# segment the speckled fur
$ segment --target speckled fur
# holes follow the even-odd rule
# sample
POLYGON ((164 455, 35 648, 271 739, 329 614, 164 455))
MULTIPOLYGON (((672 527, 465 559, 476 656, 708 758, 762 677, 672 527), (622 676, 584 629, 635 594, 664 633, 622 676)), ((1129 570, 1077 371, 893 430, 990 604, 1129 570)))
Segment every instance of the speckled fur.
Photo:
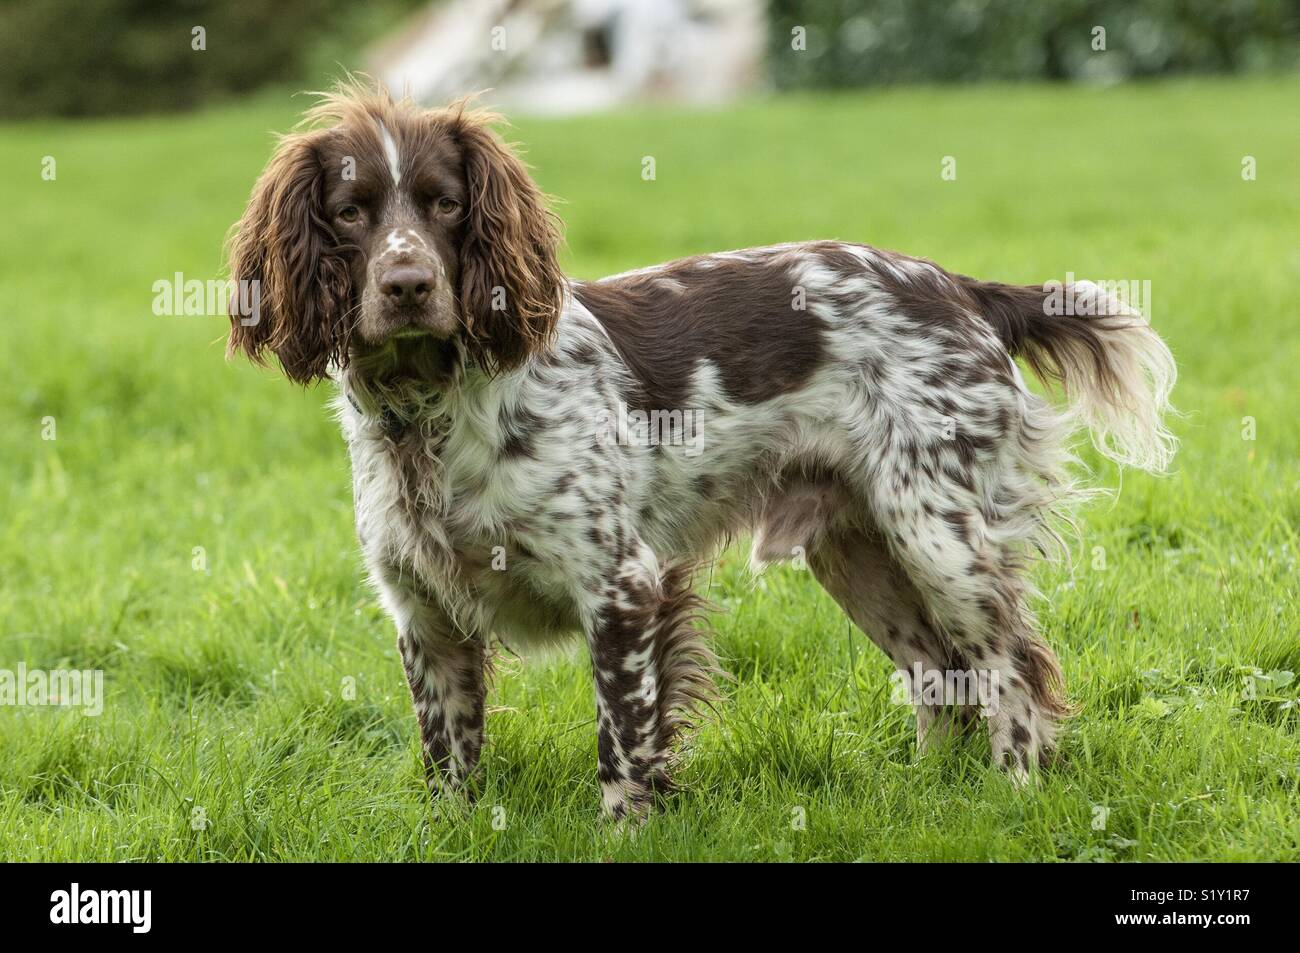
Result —
MULTIPOLYGON (((461 113, 426 115, 412 105, 371 98, 336 105, 344 146, 322 132, 293 138, 265 175, 238 239, 235 278, 260 268, 263 280, 329 283, 264 292, 277 310, 252 331, 235 321, 232 345, 258 359, 273 349, 296 380, 328 373, 340 389, 336 407, 351 457, 357 529, 371 579, 396 627, 433 785, 461 787, 471 778, 484 742, 485 667, 494 639, 518 647, 583 636, 593 664, 601 803, 613 818, 643 813, 666 786, 675 738, 697 709, 712 702, 717 664, 700 628, 691 574, 730 537, 754 534, 754 563, 800 560, 899 669, 978 669, 1000 675, 1000 703, 985 709, 994 761, 1022 781, 1047 755, 1068 704, 1057 659, 1039 634, 1030 605, 1029 560, 1058 541, 1051 521, 1073 498, 1067 445, 1077 417, 1090 425, 1104 453, 1156 471, 1168 462, 1174 444, 1160 422, 1175 372, 1170 354, 1141 316, 1113 302, 1101 317, 1048 316, 1040 289, 989 284, 949 273, 929 262, 846 242, 814 242, 705 255, 587 283, 557 279, 555 230, 518 161, 461 113), (344 147, 372 151, 377 245, 385 256, 438 248, 435 275, 461 277, 459 296, 440 286, 414 332, 384 336, 403 325, 374 290, 374 261, 314 262, 340 252, 328 235, 277 234, 275 228, 323 228, 311 181, 313 148, 326 156, 344 147), (409 145, 439 150, 442 181, 456 174, 457 150, 440 136, 462 143, 466 181, 445 185, 467 201, 468 234, 449 224, 420 238, 419 164, 409 145), (1027 389, 1014 358, 1022 355, 1045 379, 1061 381, 1074 409, 1060 411, 1027 389), (668 422, 659 430, 620 429, 635 416, 668 422), (334 324, 324 332, 294 302, 307 302, 334 324), (342 318, 360 310, 365 347, 342 318), (512 228, 507 245, 492 242, 495 227, 512 228), (394 251, 393 234, 412 235, 410 246, 394 251), (504 287, 504 311, 487 306, 504 287)), ((975 710, 917 702, 919 744, 974 723, 975 710)))

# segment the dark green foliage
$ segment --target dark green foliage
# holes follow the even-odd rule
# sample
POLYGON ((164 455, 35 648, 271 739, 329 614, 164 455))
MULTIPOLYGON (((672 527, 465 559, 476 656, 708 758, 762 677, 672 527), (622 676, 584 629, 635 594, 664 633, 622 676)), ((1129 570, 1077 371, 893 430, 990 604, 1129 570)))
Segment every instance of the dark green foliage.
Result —
POLYGON ((1170 73, 1206 73, 1290 68, 1300 61, 1300 2, 1292 0, 1085 0, 771 0, 770 72, 777 87, 840 87, 911 82, 955 82, 1038 79, 1107 81, 1170 73), (795 27, 805 28, 804 50, 792 49, 795 27), (1105 50, 1094 49, 1096 27, 1105 29, 1105 50))
POLYGON ((17 117, 48 115, 82 116, 176 110, 225 96, 249 92, 271 83, 322 84, 335 55, 350 59, 362 43, 400 20, 400 15, 418 5, 417 0, 384 0, 376 4, 356 4, 340 0, 30 0, 0 5, 0 116, 17 117), (194 28, 203 27, 205 50, 195 49, 194 28))

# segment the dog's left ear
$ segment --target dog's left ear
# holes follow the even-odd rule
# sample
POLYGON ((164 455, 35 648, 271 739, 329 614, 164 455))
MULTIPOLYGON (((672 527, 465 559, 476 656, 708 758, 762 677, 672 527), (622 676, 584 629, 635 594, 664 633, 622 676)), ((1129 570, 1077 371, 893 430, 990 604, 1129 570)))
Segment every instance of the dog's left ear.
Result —
POLYGON ((490 116, 465 112, 456 117, 456 135, 463 148, 468 192, 468 206, 461 250, 460 301, 470 348, 479 364, 491 372, 512 369, 550 344, 562 303, 564 278, 556 256, 561 237, 558 222, 520 160, 486 126, 490 116))

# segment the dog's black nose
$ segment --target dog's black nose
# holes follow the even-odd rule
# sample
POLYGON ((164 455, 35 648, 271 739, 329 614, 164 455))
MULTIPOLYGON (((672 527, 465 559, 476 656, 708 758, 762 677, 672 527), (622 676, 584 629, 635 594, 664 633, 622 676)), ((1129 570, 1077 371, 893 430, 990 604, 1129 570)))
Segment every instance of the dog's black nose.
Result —
POLYGON ((390 268, 385 274, 380 283, 380 289, 393 305, 404 307, 424 304, 434 287, 435 277, 432 266, 417 264, 401 264, 390 268))

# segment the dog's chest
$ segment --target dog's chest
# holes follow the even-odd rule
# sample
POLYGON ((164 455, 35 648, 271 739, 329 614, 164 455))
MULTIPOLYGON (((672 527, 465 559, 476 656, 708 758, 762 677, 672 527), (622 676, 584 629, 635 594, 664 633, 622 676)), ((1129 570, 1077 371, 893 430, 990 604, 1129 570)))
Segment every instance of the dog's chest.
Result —
POLYGON ((357 530, 368 563, 378 580, 411 579, 420 589, 449 603, 469 604, 483 621, 526 637, 553 637, 576 624, 562 578, 557 578, 554 565, 535 550, 560 546, 538 514, 538 502, 523 475, 501 464, 499 449, 486 442, 432 427, 392 439, 362 433, 350 440, 357 530))
POLYGON ((461 442, 453 444, 448 428, 417 423, 401 434, 380 438, 365 432, 351 442, 357 526, 364 548, 384 558, 417 564, 432 555, 418 551, 427 544, 458 557, 464 568, 473 568, 490 557, 493 545, 499 545, 516 512, 516 502, 502 485, 489 448, 461 442))

